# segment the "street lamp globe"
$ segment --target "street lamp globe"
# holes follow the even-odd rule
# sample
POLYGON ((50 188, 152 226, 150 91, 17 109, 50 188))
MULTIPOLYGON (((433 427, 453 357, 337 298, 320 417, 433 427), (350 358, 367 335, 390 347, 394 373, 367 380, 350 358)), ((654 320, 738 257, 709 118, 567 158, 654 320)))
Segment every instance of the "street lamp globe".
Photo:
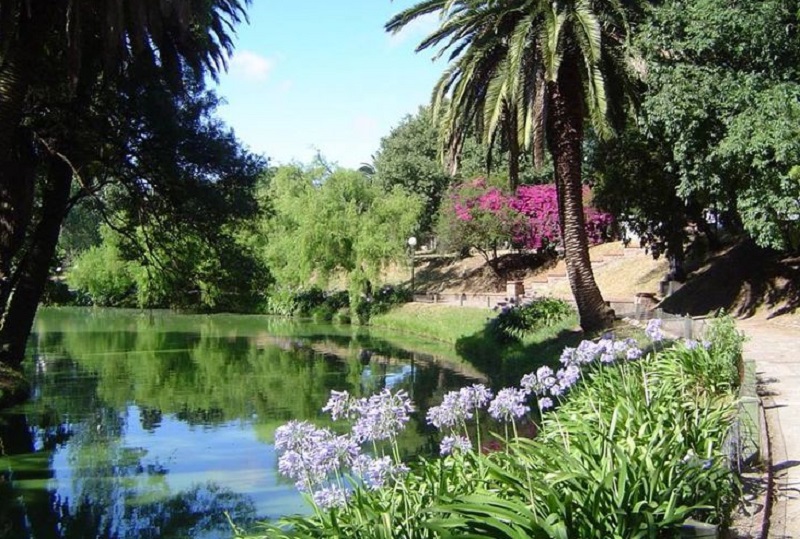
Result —
POLYGON ((410 247, 412 248, 416 247, 417 243, 417 238, 413 236, 412 236, 410 237, 409 237, 407 242, 410 247))

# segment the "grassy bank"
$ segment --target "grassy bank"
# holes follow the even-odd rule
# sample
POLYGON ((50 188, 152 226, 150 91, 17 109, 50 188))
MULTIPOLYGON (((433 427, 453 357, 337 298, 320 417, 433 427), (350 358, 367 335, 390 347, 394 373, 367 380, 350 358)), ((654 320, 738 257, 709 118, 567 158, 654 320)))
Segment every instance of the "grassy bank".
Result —
POLYGON ((415 303, 407 303, 386 313, 374 316, 370 321, 371 325, 421 336, 455 345, 461 339, 475 334, 483 330, 488 320, 496 316, 496 312, 489 309, 447 306, 442 305, 415 303))
POLYGON ((493 326, 498 317, 498 312, 487 309, 459 307, 430 304, 411 303, 400 306, 385 314, 374 316, 370 322, 374 326, 426 337, 453 345, 456 353, 464 361, 486 375, 493 386, 505 385, 519 379, 521 375, 541 365, 555 366, 564 347, 576 345, 584 336, 577 328, 577 319, 574 314, 544 326, 532 328, 520 334, 518 338, 503 338, 493 326))

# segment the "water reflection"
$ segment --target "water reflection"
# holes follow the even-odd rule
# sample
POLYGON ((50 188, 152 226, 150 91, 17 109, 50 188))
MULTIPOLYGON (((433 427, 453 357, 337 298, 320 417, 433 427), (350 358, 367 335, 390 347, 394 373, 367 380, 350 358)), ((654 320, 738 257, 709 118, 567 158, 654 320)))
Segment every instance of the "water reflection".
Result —
POLYGON ((230 537, 226 511, 239 525, 306 509, 293 487, 277 477, 276 458, 271 444, 275 428, 291 418, 321 420, 320 411, 331 389, 346 389, 357 395, 368 395, 384 387, 407 390, 421 409, 399 443, 404 455, 432 450, 434 441, 422 418, 429 402, 477 375, 432 356, 399 349, 370 333, 349 328, 294 323, 265 317, 199 316, 59 309, 41 312, 30 349, 32 360, 27 364, 34 387, 33 401, 0 416, 0 538, 111 538, 230 537))

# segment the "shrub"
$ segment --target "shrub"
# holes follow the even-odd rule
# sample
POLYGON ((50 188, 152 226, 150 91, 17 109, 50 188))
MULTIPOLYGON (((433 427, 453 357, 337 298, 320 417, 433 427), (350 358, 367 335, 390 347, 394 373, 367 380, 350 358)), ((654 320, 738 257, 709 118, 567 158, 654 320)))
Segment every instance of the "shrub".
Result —
POLYGON ((503 308, 496 318, 491 320, 488 328, 492 336, 500 342, 512 340, 520 340, 529 334, 546 327, 551 327, 565 320, 574 314, 574 309, 565 301, 554 298, 536 298, 524 303, 503 308))

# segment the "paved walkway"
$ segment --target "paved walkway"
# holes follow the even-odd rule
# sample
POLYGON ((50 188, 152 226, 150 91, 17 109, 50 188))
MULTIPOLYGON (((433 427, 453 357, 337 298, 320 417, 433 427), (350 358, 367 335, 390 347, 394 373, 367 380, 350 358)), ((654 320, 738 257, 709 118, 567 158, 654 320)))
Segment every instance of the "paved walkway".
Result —
POLYGON ((771 444, 772 460, 771 464, 775 482, 775 495, 769 525, 769 539, 800 539, 800 325, 795 322, 790 324, 760 320, 742 320, 736 325, 749 337, 744 346, 745 357, 755 359, 759 385, 759 391, 763 401, 771 444))

